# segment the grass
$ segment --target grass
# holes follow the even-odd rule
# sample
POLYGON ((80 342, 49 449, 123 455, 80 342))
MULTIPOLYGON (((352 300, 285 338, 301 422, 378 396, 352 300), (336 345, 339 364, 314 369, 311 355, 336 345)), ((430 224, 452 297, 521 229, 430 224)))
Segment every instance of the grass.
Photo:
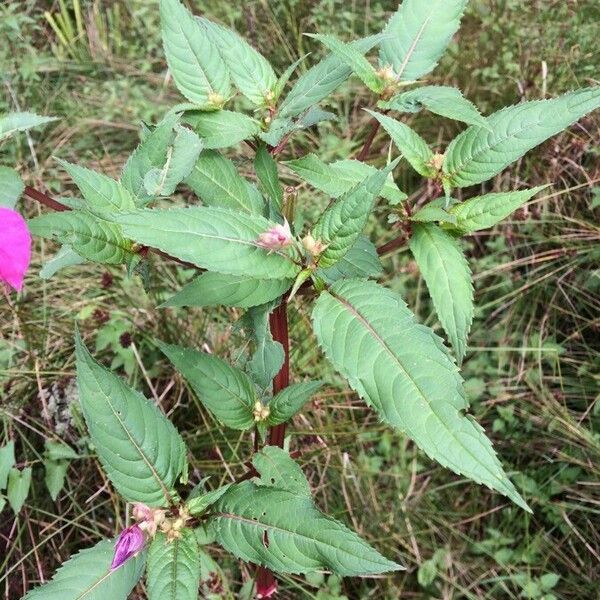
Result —
MULTIPOLYGON (((308 448, 301 459, 320 506, 357 530, 387 555, 407 565, 408 571, 379 579, 285 578, 281 598, 412 598, 577 600, 597 598, 600 592, 600 456, 598 383, 600 378, 600 291, 598 210, 591 207, 600 186, 600 121, 596 115, 542 146, 482 191, 553 181, 555 187, 496 230, 470 238, 469 255, 476 278, 477 314, 464 374, 476 418, 491 435, 501 457, 535 512, 530 517, 497 496, 434 465, 405 438, 384 427, 324 364, 309 333, 309 308, 296 300, 292 313, 293 375, 322 377, 331 384, 293 425, 290 446, 308 448)), ((237 361, 236 311, 160 310, 154 308, 192 274, 154 259, 149 291, 117 269, 106 271, 90 266, 68 269, 46 282, 36 274, 55 249, 39 240, 24 295, 5 300, 0 309, 0 439, 15 439, 19 466, 33 466, 33 489, 17 518, 5 507, 0 528, 0 588, 13 599, 49 576, 69 554, 121 529, 125 507, 105 479, 88 445, 73 386, 73 328, 76 321, 99 358, 113 367, 161 405, 182 432, 191 451, 193 481, 210 474, 216 484, 241 472, 249 441, 223 428, 204 411, 183 380, 171 370, 152 342, 156 339, 203 347, 237 361), (60 439, 77 449, 80 457, 69 465, 64 490, 53 503, 43 482, 44 441, 60 439)), ((65 117, 60 123, 31 134, 35 159, 25 138, 2 147, 4 164, 16 163, 28 182, 45 187, 57 196, 74 194, 74 189, 51 157, 60 156, 117 176, 128 153, 136 146, 139 121, 153 121, 180 98, 165 76, 155 7, 139 0, 110 2, 121 18, 112 22, 104 2, 94 1, 82 14, 83 30, 65 47, 43 16, 60 14, 59 3, 25 0, 0 7, 0 59, 8 82, 0 99, 0 112, 15 108, 15 100, 24 108, 65 117), (108 35, 119 44, 97 44, 108 35)), ((455 83, 487 113, 523 98, 540 98, 594 82, 600 60, 596 31, 600 8, 595 0, 555 1, 475 0, 460 35, 431 81, 455 83)), ((350 38, 376 31, 394 2, 256 0, 243 5, 207 0, 201 8, 248 35, 279 68, 308 51, 320 52, 301 32, 317 29, 350 38)), ((370 100, 353 82, 338 91, 333 102, 341 123, 323 126, 320 153, 326 161, 357 151, 366 132, 360 108, 370 100)), ((407 250, 385 260, 386 280, 401 292, 423 322, 436 326, 429 299, 407 250)), ((418 117, 412 123, 424 136, 443 145, 460 129, 455 123, 418 117)), ((252 574, 215 547, 208 548, 236 590, 252 574)), ((400 186, 417 199, 426 192, 407 169, 399 177, 400 186)), ((290 149, 296 156, 315 149, 316 138, 309 133, 294 139, 290 149)), ((387 240, 384 211, 372 231, 382 242, 387 240)), ((384 157, 387 150, 382 136, 375 141, 373 157, 384 157)), ((317 204, 324 200, 302 188, 301 201, 317 204)), ((251 171, 247 155, 235 157, 242 170, 251 171)), ((40 207, 28 205, 25 212, 36 214, 40 207)), ((132 597, 144 598, 141 586, 132 597)))

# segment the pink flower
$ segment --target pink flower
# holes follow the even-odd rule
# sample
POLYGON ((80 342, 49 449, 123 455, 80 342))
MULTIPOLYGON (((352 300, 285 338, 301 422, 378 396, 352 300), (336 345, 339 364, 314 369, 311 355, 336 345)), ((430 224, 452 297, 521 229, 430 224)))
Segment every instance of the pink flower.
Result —
POLYGON ((17 291, 22 290, 23 280, 31 259, 31 236, 25 221, 18 212, 8 208, 0 207, 0 280, 5 282, 17 291))
POLYGON ((288 222, 285 220, 283 225, 277 224, 266 231, 260 234, 257 241, 257 245, 271 251, 279 250, 292 244, 293 242, 292 234, 288 222))
POLYGON ((267 581, 261 582, 262 581, 257 581, 256 597, 259 599, 263 599, 270 598, 275 594, 276 594, 278 589, 277 582, 274 578, 271 578, 271 581, 267 581))
POLYGON ((117 569, 120 566, 144 547, 146 540, 143 532, 137 524, 124 529, 119 536, 115 545, 115 554, 111 566, 111 570, 117 569))

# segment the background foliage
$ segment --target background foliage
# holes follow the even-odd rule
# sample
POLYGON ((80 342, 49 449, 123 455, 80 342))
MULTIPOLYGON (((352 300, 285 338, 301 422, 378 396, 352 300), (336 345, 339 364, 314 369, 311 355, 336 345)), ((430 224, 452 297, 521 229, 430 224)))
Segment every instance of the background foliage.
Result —
MULTIPOLYGON (((341 582, 332 577, 288 578, 281 595, 285 598, 592 598, 598 595, 600 463, 598 382, 600 378, 600 290, 598 208, 600 204, 600 118, 596 115, 542 146, 496 180, 492 191, 553 181, 556 187, 495 230, 470 237, 477 312, 464 368, 475 416, 485 427, 535 512, 532 517, 482 488, 465 483, 416 452, 413 444, 391 432, 330 372, 325 372, 304 311, 291 311, 293 334, 292 363, 295 374, 341 384, 323 388, 305 416, 296 417, 292 444, 310 449, 302 458, 319 506, 375 543, 384 554, 400 554, 409 571, 369 580, 341 582)), ((193 482, 211 474, 225 483, 244 470, 240 462, 247 453, 235 431, 226 431, 204 410, 151 341, 154 337, 227 355, 239 332, 225 325, 237 317, 234 311, 154 309, 193 274, 156 260, 149 293, 119 269, 76 268, 46 282, 36 276, 54 250, 51 244, 38 239, 34 264, 22 299, 5 299, 0 307, 0 435, 14 437, 19 468, 32 467, 31 491, 18 518, 5 506, 0 525, 0 586, 11 599, 48 576, 69 554, 121 529, 122 501, 111 493, 90 454, 74 386, 73 321, 77 322, 89 346, 172 416, 194 458, 193 482), (48 442, 61 438, 77 450, 77 458, 68 457, 65 485, 53 502, 44 479, 43 461, 48 461, 48 442)), ((2 148, 1 164, 16 164, 26 181, 58 195, 74 189, 53 155, 117 176, 126 156, 137 144, 139 121, 153 121, 180 98, 166 74, 155 3, 138 0, 41 1, 25 0, 0 5, 1 113, 18 108, 67 117, 2 148)), ((598 82, 600 5, 594 0, 473 0, 459 35, 460 45, 454 44, 430 83, 456 85, 486 113, 524 98, 534 100, 598 82)), ((346 40, 377 31, 397 3, 389 0, 255 0, 243 3, 193 0, 189 5, 237 28, 272 61, 277 70, 309 51, 318 56, 324 49, 301 32, 336 33, 346 40)), ((360 109, 370 103, 360 85, 349 82, 336 93, 333 109, 342 119, 321 126, 320 157, 327 162, 359 151, 369 117, 360 109)), ((385 261, 386 273, 402 274, 394 283, 425 324, 436 325, 429 299, 408 250, 385 261)), ((410 123, 425 137, 447 143, 462 126, 419 114, 410 123)), ((406 166, 399 186, 417 200, 428 192, 406 166)), ((313 135, 296 135, 290 148, 296 158, 316 149, 313 135)), ((213 557, 233 581, 244 581, 250 574, 213 552, 213 557)), ((319 199, 303 186, 298 200, 316 208, 319 199)), ((240 153, 235 159, 241 170, 253 171, 250 157, 240 153)), ((221 594, 218 577, 207 580, 206 593, 221 594)), ((370 225, 384 242, 385 222, 370 225)), ((382 135, 375 148, 387 153, 382 135)), ((290 170, 288 184, 299 181, 290 170)), ((139 587, 133 597, 145 597, 139 587)))

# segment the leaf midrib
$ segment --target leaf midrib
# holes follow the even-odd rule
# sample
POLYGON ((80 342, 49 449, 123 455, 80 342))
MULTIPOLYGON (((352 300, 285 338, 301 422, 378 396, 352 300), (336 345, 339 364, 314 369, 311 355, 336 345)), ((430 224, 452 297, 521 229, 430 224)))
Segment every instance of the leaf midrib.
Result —
MULTIPOLYGON (((347 309, 358 320, 393 359, 429 407, 432 413, 453 440, 471 456, 477 464, 481 466, 492 476, 493 480, 498 480, 505 488, 503 480, 498 478, 496 474, 490 470, 485 464, 478 460, 477 456, 470 451, 470 449, 460 442, 453 432, 439 416, 434 409, 432 404, 417 383, 405 369, 403 365, 389 346, 371 325, 348 301, 329 290, 328 293, 347 309)), ((460 468, 459 472, 464 472, 460 468)))

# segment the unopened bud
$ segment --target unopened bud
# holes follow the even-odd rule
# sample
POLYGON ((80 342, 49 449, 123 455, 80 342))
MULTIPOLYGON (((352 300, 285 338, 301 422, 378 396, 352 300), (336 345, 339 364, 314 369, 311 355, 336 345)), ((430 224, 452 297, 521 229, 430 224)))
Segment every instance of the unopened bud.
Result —
POLYGON ((384 82, 388 83, 396 80, 397 76, 393 69, 391 65, 387 65, 380 69, 376 73, 384 82))
POLYGON ((140 527, 136 524, 127 528, 121 532, 116 543, 114 556, 111 565, 111 571, 119 567, 130 558, 140 551, 144 547, 146 540, 144 533, 140 527))
POLYGON ((430 165, 437 171, 441 171, 444 162, 444 158, 445 158, 444 154, 437 153, 435 154, 434 154, 432 160, 431 158, 430 165))
POLYGON ((263 405, 259 399, 255 404, 253 413, 255 422, 258 422, 266 420, 270 414, 270 410, 268 406, 263 405))
POLYGON ((223 106, 225 102, 225 101, 224 97, 220 94, 216 92, 211 92, 208 96, 208 103, 213 106, 219 108, 223 106))
POLYGON ((288 223, 286 220, 283 225, 277 224, 266 231, 260 234, 256 242, 257 245, 265 249, 272 251, 278 250, 290 246, 293 242, 292 234, 288 223))
POLYGON ((320 240, 315 239, 310 233, 303 238, 302 243, 304 248, 313 256, 319 256, 328 246, 328 244, 325 244, 320 240))

